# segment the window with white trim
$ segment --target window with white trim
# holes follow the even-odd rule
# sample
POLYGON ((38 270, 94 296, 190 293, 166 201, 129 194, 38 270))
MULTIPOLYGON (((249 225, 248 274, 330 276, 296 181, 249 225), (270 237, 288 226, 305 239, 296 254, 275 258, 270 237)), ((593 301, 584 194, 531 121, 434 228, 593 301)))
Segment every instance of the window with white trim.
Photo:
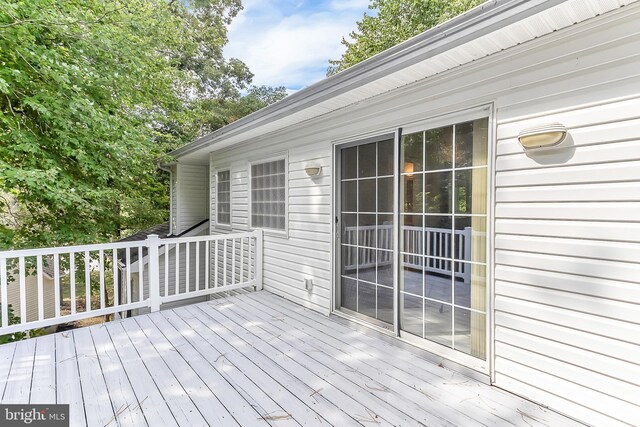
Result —
POLYGON ((230 225, 231 221, 231 202, 230 179, 230 170, 220 171, 217 173, 216 214, 216 223, 220 225, 230 225))
POLYGON ((262 228, 286 231, 286 158, 282 158, 261 163, 253 163, 251 166, 251 226, 254 228, 262 228))

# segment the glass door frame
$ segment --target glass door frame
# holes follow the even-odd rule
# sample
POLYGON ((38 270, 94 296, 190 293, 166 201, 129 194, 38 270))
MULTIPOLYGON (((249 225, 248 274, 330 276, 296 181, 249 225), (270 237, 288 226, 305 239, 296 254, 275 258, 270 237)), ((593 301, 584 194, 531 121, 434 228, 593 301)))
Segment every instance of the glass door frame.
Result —
POLYGON ((495 346, 494 333, 495 324, 494 315, 495 298, 493 278, 495 267, 495 236, 494 232, 495 212, 494 206, 495 194, 495 155, 496 129, 494 105, 490 103, 458 111, 455 111, 414 122, 386 131, 332 142, 334 177, 332 181, 332 246, 334 254, 332 258, 332 270, 333 283, 331 295, 331 313, 357 322, 391 335, 430 352, 438 359, 444 358, 465 369, 470 368, 474 372, 492 377, 489 382, 493 382, 495 346), (401 331, 399 306, 400 296, 400 225, 400 195, 401 187, 400 143, 402 135, 467 121, 478 118, 488 118, 487 184, 486 265, 486 358, 483 360, 431 341, 401 331), (359 145, 389 139, 392 135, 394 139, 394 193, 393 232, 394 249, 393 253, 394 301, 394 323, 392 328, 385 327, 367 316, 340 308, 341 258, 341 223, 339 218, 341 211, 341 149, 359 145))
POLYGON ((332 246, 334 254, 332 264, 334 283, 332 290, 331 313, 347 317, 373 327, 385 333, 391 333, 395 336, 399 336, 399 327, 398 316, 399 310, 397 294, 398 272, 398 254, 397 249, 399 233, 398 223, 399 217, 398 207, 399 203, 399 175, 397 171, 399 160, 399 143, 401 135, 401 129, 395 129, 390 131, 377 133, 373 136, 364 136, 341 142, 335 142, 332 146, 334 175, 332 197, 333 206, 332 211, 332 246), (341 274, 342 265, 341 228, 342 196, 341 188, 342 176, 341 153, 343 149, 384 141, 393 139, 394 150, 393 197, 393 225, 392 230, 393 242, 392 269, 394 282, 393 289, 393 325, 384 322, 342 307, 340 299, 341 274))

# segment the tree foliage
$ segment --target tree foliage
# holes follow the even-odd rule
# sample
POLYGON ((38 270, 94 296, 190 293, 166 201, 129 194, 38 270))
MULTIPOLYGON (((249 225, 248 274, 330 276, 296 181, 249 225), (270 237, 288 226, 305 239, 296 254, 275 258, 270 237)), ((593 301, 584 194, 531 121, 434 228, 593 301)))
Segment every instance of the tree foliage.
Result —
POLYGON ((347 49, 339 60, 331 60, 327 75, 333 75, 360 62, 454 17, 485 1, 486 0, 372 0, 369 9, 377 11, 377 14, 371 15, 365 14, 362 20, 357 23, 357 30, 350 34, 350 40, 343 38, 342 43, 347 49))
POLYGON ((168 202, 166 177, 156 170, 156 160, 179 145, 229 122, 256 107, 254 98, 240 96, 249 86, 252 75, 243 62, 223 57, 222 50, 227 40, 227 26, 242 7, 238 0, 0 0, 0 248, 96 242, 116 238, 128 230, 135 230, 163 220, 168 202), (212 115, 205 109, 210 105, 219 106, 212 115))

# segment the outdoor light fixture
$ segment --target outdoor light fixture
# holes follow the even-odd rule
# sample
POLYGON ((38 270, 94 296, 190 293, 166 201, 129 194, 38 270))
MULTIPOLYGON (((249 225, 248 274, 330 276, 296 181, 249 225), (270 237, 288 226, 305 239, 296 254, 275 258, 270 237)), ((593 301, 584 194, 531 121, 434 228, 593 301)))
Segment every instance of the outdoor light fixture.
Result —
POLYGON ((322 167, 319 165, 309 165, 305 167, 305 173, 310 177, 314 177, 319 175, 321 171, 322 167))
POLYGON ((567 130, 565 126, 559 123, 552 123, 544 125, 538 126, 522 130, 518 135, 518 139, 520 143, 525 150, 532 149, 555 146, 563 142, 567 134, 567 130))

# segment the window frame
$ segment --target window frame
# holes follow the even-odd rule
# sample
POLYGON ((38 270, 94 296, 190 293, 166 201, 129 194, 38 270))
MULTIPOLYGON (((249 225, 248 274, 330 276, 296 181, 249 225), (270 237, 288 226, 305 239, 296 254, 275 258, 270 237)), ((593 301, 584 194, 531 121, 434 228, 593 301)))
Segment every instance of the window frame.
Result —
POLYGON ((281 237, 288 238, 289 230, 289 159, 288 152, 284 153, 278 154, 272 156, 254 159, 248 162, 248 198, 249 202, 248 211, 248 221, 250 230, 254 230, 259 229, 263 230, 265 234, 281 237), (253 223, 253 200, 252 196, 253 190, 253 177, 252 170, 254 165, 269 163, 280 160, 284 160, 285 189, 284 208, 284 229, 279 229, 264 227, 255 227, 253 223))
POLYGON ((220 229, 231 230, 232 228, 233 211, 232 206, 232 183, 231 168, 222 168, 218 169, 214 169, 215 179, 215 209, 214 222, 215 228, 220 229), (219 212, 219 199, 218 194, 219 174, 224 172, 229 172, 229 224, 225 223, 219 222, 218 216, 219 212))

